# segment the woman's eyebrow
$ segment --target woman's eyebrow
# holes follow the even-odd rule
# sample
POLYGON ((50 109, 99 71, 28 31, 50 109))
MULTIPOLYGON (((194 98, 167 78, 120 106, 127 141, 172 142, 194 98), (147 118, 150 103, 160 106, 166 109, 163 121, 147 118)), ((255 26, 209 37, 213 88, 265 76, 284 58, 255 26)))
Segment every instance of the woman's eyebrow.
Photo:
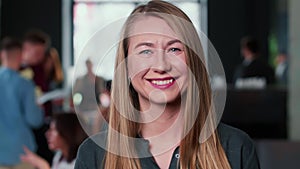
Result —
MULTIPOLYGON (((147 42, 140 42, 142 43, 138 43, 134 48, 135 49, 139 47, 144 46, 152 47, 155 45, 153 43, 147 42)), ((169 46, 175 43, 183 43, 179 40, 177 39, 173 39, 175 40, 172 40, 166 43, 168 44, 165 46, 169 46)))
POLYGON ((143 42, 138 44, 133 48, 135 49, 139 47, 144 46, 152 47, 155 45, 152 43, 147 42, 143 42))
POLYGON ((180 40, 176 39, 172 40, 167 43, 167 46, 169 46, 175 43, 182 43, 180 40))

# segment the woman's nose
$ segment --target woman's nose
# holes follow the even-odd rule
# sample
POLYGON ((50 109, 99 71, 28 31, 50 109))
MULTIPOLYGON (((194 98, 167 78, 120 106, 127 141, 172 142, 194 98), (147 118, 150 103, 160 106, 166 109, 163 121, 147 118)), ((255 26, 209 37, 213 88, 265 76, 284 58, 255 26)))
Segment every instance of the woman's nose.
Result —
POLYGON ((168 72, 170 71, 172 67, 169 59, 167 55, 165 50, 157 50, 157 56, 153 58, 157 59, 154 61, 153 70, 158 73, 163 73, 168 72))

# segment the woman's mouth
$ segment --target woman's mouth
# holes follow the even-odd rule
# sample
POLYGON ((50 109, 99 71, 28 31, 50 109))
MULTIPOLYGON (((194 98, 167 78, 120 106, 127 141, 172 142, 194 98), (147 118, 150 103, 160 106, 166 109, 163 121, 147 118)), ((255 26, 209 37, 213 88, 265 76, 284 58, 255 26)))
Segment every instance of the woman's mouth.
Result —
POLYGON ((170 87, 175 83, 175 79, 171 77, 166 77, 168 78, 163 78, 151 79, 147 79, 153 87, 160 89, 166 89, 170 87))

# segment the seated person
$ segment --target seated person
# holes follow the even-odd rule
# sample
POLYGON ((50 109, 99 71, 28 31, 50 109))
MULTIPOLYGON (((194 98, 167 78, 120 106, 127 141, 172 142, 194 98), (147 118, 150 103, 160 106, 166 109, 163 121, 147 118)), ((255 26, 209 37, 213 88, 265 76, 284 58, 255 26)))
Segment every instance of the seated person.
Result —
MULTIPOLYGON (((79 146, 82 142, 87 136, 80 124, 75 113, 72 112, 68 113, 62 113, 56 114, 51 122, 49 130, 45 133, 48 141, 48 148, 54 151, 57 151, 53 159, 52 165, 51 169, 73 169, 75 164, 75 160, 77 152, 79 146)), ((46 160, 32 152, 25 146, 25 154, 20 157, 23 162, 28 162, 34 166, 38 169, 50 169, 50 165, 46 160)))

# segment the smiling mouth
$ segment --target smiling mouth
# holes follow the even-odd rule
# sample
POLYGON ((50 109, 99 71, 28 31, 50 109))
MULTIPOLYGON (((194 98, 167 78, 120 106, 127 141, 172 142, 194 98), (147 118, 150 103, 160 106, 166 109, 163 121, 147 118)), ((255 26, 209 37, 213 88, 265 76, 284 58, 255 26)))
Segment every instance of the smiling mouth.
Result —
POLYGON ((153 84, 158 85, 165 85, 173 83, 174 79, 171 79, 167 80, 153 80, 149 81, 153 84))
POLYGON ((169 78, 157 79, 147 79, 151 84, 153 86, 157 88, 163 89, 168 88, 174 84, 175 83, 175 79, 171 77, 167 77, 169 78))

